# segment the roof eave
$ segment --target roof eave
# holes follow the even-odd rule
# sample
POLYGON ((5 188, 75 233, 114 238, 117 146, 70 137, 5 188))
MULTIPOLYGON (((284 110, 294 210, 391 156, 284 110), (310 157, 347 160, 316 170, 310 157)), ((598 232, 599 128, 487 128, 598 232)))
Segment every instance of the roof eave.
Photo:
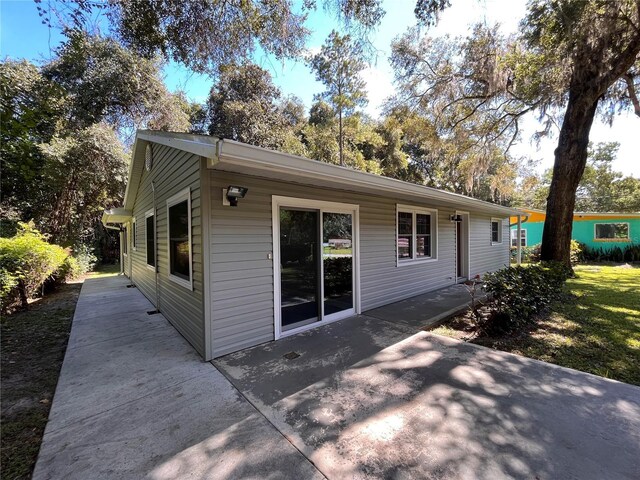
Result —
POLYGON ((516 215, 527 215, 523 211, 509 207, 505 207, 462 195, 440 190, 348 168, 308 159, 228 140, 224 140, 215 157, 208 164, 210 168, 214 169, 230 165, 241 167, 250 166, 258 170, 291 174, 305 178, 330 180, 334 183, 350 186, 364 186, 384 192, 402 195, 409 194, 427 199, 444 201, 450 203, 455 203, 463 207, 476 208, 507 216, 516 215))

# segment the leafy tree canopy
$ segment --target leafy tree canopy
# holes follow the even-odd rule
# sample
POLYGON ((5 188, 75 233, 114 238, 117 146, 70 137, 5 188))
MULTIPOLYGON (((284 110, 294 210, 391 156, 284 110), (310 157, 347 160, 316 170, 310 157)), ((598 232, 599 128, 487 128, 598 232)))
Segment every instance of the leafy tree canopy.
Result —
POLYGON ((181 108, 180 99, 167 90, 160 76, 160 63, 142 58, 111 39, 87 35, 77 32, 69 32, 69 38, 56 51, 56 58, 43 67, 43 76, 61 87, 69 96, 67 116, 70 128, 83 128, 102 121, 114 126, 120 133, 133 132, 136 128, 145 127, 167 130, 184 131, 190 127, 188 114, 181 108))
MULTIPOLYGON (((595 145, 590 144, 586 168, 576 192, 576 211, 609 212, 620 212, 629 213, 640 212, 640 179, 629 176, 625 177, 622 173, 613 170, 612 163, 616 160, 619 147, 618 142, 603 142, 595 145)), ((544 208, 552 176, 552 170, 547 170, 541 177, 534 192, 534 208, 544 208)))
POLYGON ((280 90, 274 84, 268 71, 254 64, 246 63, 239 65, 230 65, 221 67, 217 80, 211 90, 207 104, 210 124, 208 129, 210 134, 268 148, 281 149, 302 154, 301 146, 296 144, 291 132, 304 121, 304 108, 300 100, 294 97, 283 98, 280 90))
POLYGON ((93 0, 62 0, 52 9, 41 0, 36 0, 40 14, 50 26, 52 16, 61 20, 62 24, 70 29, 88 31, 92 30, 96 11, 104 13, 108 21, 109 29, 118 40, 137 54, 150 59, 158 55, 167 60, 176 60, 196 72, 216 74, 221 65, 242 63, 250 59, 258 47, 279 60, 301 56, 310 32, 305 25, 308 13, 321 7, 335 13, 345 26, 357 32, 366 32, 379 23, 385 13, 380 0, 305 0, 301 3, 290 0, 220 0, 198 1, 168 0, 108 0, 100 2, 93 0))
MULTIPOLYGON (((636 92, 640 83, 640 0, 531 0, 527 16, 521 22, 521 35, 511 38, 503 38, 494 27, 478 26, 467 39, 458 39, 451 43, 426 38, 416 29, 394 42, 392 58, 401 95, 415 106, 432 108, 439 124, 452 131, 462 126, 471 133, 474 140, 493 142, 508 149, 519 135, 518 119, 533 109, 547 120, 545 134, 553 125, 561 124, 547 206, 547 213, 541 253, 543 259, 569 262, 572 217, 578 185, 585 169, 590 128, 597 111, 609 119, 617 112, 630 107, 640 116, 636 92)), ((448 6, 448 1, 424 0, 421 19, 425 23, 433 22, 439 11, 448 6)))
POLYGON ((33 220, 40 229, 52 235, 54 242, 71 245, 92 240, 100 232, 99 217, 103 208, 118 204, 123 196, 127 161, 127 147, 135 128, 142 127, 183 131, 190 129, 190 118, 197 119, 200 112, 181 95, 168 92, 162 81, 158 63, 134 55, 113 40, 74 32, 57 51, 54 59, 41 67, 22 61, 5 60, 0 63, 0 122, 2 177, 0 207, 15 220, 33 220))

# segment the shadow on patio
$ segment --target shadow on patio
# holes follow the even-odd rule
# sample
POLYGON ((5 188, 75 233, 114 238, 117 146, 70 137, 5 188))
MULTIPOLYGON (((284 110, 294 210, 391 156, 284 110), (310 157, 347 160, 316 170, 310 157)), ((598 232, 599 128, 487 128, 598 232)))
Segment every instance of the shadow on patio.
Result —
POLYGON ((281 431, 330 478, 633 478, 640 468, 640 388, 422 332, 407 339, 407 330, 386 322, 362 316, 224 357, 214 362, 241 391, 281 431), (289 361, 281 356, 291 350, 302 355, 289 361))

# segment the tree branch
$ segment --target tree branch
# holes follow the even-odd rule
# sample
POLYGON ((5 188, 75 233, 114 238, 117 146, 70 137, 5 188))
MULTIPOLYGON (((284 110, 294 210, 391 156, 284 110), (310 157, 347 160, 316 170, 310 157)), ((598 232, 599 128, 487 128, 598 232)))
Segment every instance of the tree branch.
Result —
POLYGON ((628 94, 631 101, 633 105, 635 114, 640 117, 640 102, 635 88, 633 76, 629 72, 622 76, 627 85, 628 94))

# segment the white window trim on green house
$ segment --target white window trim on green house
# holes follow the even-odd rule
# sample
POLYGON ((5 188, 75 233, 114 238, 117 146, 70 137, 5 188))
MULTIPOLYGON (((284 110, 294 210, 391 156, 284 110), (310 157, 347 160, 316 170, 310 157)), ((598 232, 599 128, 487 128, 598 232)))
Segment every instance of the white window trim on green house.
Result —
POLYGON ((396 266, 410 265, 418 263, 425 263, 438 261, 438 210, 434 209, 407 205, 397 204, 396 207, 396 266), (412 217, 411 248, 411 257, 401 259, 399 249, 399 239, 401 235, 399 232, 399 213, 410 213, 412 217), (417 237, 426 234, 417 234, 417 215, 430 215, 430 232, 427 234, 430 238, 430 250, 429 254, 418 258, 417 251, 417 237))
POLYGON ((166 201, 167 217, 167 248, 168 270, 168 276, 171 281, 188 289, 193 291, 193 259, 192 236, 191 192, 189 187, 171 197, 166 201), (188 270, 188 279, 183 278, 173 273, 171 247, 172 238, 171 237, 171 221, 170 212, 171 208, 186 201, 187 202, 188 222, 187 220, 188 246, 188 259, 189 263, 188 270))
POLYGON ((630 226, 630 222, 600 222, 594 224, 594 233, 593 240, 599 242, 629 242, 631 237, 630 226), (602 225, 622 225, 626 226, 626 237, 598 237, 598 226, 602 225))
POLYGON ((156 271, 157 258, 156 253, 156 249, 155 226, 156 226, 154 210, 152 209, 146 211, 145 216, 145 261, 147 268, 151 270, 156 271), (152 255, 153 263, 149 263, 149 235, 151 232, 151 239, 153 244, 153 248, 152 255), (149 231, 149 218, 152 218, 153 228, 149 231))
MULTIPOLYGON (((511 247, 517 247, 517 228, 513 228, 515 229, 511 229, 511 243, 510 241, 511 247)), ((521 246, 526 248, 527 244, 527 229, 523 228, 521 228, 521 246), (523 243, 522 241, 523 239, 524 241, 523 243)))
POLYGON ((492 245, 499 245, 503 243, 503 223, 502 219, 496 218, 491 218, 490 227, 490 237, 492 245), (497 224, 497 236, 498 240, 494 240, 494 223, 497 224))

